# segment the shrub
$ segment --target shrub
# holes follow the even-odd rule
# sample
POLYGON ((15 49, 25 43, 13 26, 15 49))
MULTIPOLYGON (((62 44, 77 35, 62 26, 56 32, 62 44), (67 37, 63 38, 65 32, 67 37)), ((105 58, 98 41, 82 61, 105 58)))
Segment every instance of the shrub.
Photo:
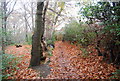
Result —
POLYGON ((113 76, 109 78, 114 79, 120 79, 120 69, 117 69, 116 72, 113 73, 112 72, 113 76))
POLYGON ((51 39, 47 39, 47 44, 54 44, 55 40, 56 42, 56 36, 54 32, 52 35, 52 38, 51 39))
POLYGON ((66 25, 64 37, 63 36, 64 40, 65 40, 73 42, 77 42, 79 44, 86 46, 90 44, 93 40, 95 36, 95 33, 90 31, 88 30, 90 30, 89 27, 75 21, 71 21, 68 25, 66 25))
POLYGON ((92 4, 88 5, 85 5, 87 6, 83 7, 81 11, 82 11, 82 15, 87 18, 88 21, 86 22, 90 22, 87 24, 91 24, 95 23, 95 20, 99 20, 102 24, 104 26, 101 31, 99 28, 98 31, 99 29, 98 33, 98 37, 96 38, 97 40, 97 48, 101 48, 100 47, 104 48, 104 51, 105 49, 103 56, 104 54, 104 57, 109 59, 109 63, 112 63, 120 65, 120 59, 119 61, 120 57, 120 14, 117 13, 120 13, 120 2, 111 2, 107 1, 109 2, 98 2, 97 4, 91 5, 92 4))
POLYGON ((2 78, 5 79, 9 76, 11 76, 13 72, 12 73, 12 69, 18 69, 17 65, 19 61, 19 58, 13 55, 9 54, 2 54, 1 56, 0 54, 0 58, 3 58, 1 59, 2 65, 1 69, 2 67, 2 78), (6 70, 11 70, 10 74, 6 73, 6 70))
POLYGON ((24 44, 27 45, 25 44, 32 45, 32 34, 29 33, 28 36, 27 41, 26 41, 22 44, 24 44))
POLYGON ((30 35, 28 35, 28 40, 27 44, 31 45, 32 43, 32 36, 30 35))
POLYGON ((57 38, 55 39, 59 41, 63 40, 63 34, 60 32, 58 32, 55 37, 57 38))
POLYGON ((87 52, 86 48, 80 48, 80 49, 82 52, 82 57, 87 58, 89 55, 88 50, 87 52))
POLYGON ((0 38, 1 42, 0 40, 0 46, 2 43, 2 36, 6 39, 4 41, 6 45, 10 45, 15 43, 16 42, 12 41, 11 36, 12 38, 12 32, 14 31, 10 31, 4 32, 3 33, 2 28, 0 28, 0 36, 1 34, 0 38))

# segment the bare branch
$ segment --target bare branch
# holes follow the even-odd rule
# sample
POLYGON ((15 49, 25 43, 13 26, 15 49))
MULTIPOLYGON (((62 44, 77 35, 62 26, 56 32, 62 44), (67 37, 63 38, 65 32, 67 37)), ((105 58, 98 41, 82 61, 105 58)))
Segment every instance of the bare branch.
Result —
POLYGON ((17 2, 17 0, 15 0, 15 2, 11 10, 11 11, 8 12, 7 17, 12 13, 17 2))
POLYGON ((65 15, 60 14, 52 9, 50 8, 47 9, 49 10, 57 14, 58 15, 63 16, 65 15))
POLYGON ((45 22, 45 18, 46 12, 48 7, 49 1, 47 1, 44 9, 43 20, 43 22, 45 22))

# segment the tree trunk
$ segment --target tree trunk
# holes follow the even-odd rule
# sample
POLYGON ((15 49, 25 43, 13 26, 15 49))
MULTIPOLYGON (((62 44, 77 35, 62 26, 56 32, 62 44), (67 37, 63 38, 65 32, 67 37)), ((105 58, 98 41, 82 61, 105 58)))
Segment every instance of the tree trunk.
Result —
POLYGON ((28 41, 28 26, 27 23, 28 25, 27 20, 26 15, 27 17, 26 10, 24 15, 25 23, 25 31, 26 35, 25 38, 27 43, 28 41))
MULTIPOLYGON (((45 31, 45 18, 46 12, 48 7, 49 1, 47 1, 44 9, 43 20, 43 24, 44 28, 43 26, 43 31, 45 31)), ((47 51, 47 47, 45 41, 44 33, 43 33, 41 41, 43 49, 43 51, 47 51)))
POLYGON ((32 45, 31 56, 30 67, 36 66, 40 65, 41 58, 43 57, 42 50, 41 42, 42 36, 44 32, 43 16, 43 15, 42 11, 43 13, 44 2, 37 2, 37 10, 36 15, 35 28, 34 33, 32 37, 32 45))
POLYGON ((10 2, 8 2, 5 0, 1 2, 1 6, 2 14, 2 50, 4 55, 5 51, 5 47, 9 44, 7 44, 8 40, 7 35, 7 19, 9 15, 13 12, 15 4, 16 4, 17 0, 15 2, 13 5, 12 9, 9 11, 8 11, 7 7, 9 3, 10 2))
POLYGON ((25 30, 26 34, 25 39, 26 37, 26 42, 28 42, 28 29, 26 21, 25 22, 25 30))
POLYGON ((2 53, 4 54, 5 53, 6 41, 6 24, 7 20, 6 13, 6 1, 5 1, 1 3, 2 13, 2 53))
POLYGON ((98 34, 97 30, 95 31, 97 40, 96 43, 97 41, 96 45, 96 49, 98 53, 98 56, 102 56, 102 54, 100 50, 100 39, 98 39, 99 37, 98 38, 98 34))
POLYGON ((34 10, 33 6, 33 2, 31 2, 31 12, 32 24, 32 33, 34 30, 34 11, 32 10, 34 10))

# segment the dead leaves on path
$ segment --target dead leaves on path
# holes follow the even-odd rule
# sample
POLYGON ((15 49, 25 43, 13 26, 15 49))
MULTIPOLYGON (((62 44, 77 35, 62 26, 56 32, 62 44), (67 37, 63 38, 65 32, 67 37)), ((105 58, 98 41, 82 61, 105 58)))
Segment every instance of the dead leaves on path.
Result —
MULTIPOLYGON (((31 58, 30 54, 31 50, 31 46, 27 45, 24 45, 20 48, 16 48, 15 46, 11 46, 7 47, 6 53, 10 54, 14 54, 15 56, 20 57, 20 61, 19 64, 16 65, 20 68, 18 69, 12 69, 12 70, 15 72, 11 74, 13 75, 7 78, 9 79, 40 79, 40 77, 39 73, 34 70, 30 68, 28 68, 29 66, 30 58, 31 58)), ((8 71, 7 73, 11 72, 11 69, 9 70, 8 71)))
MULTIPOLYGON (((47 79, 109 79, 110 75, 109 77, 108 75, 116 70, 112 65, 104 63, 102 60, 103 57, 101 56, 97 56, 97 52, 94 48, 93 46, 89 46, 87 50, 89 54, 89 56, 85 58, 85 57, 82 56, 83 52, 78 47, 67 42, 58 41, 56 42, 55 43, 55 49, 53 51, 53 55, 50 59, 51 62, 50 62, 49 66, 52 67, 50 75, 48 75, 47 79)), ((30 60, 30 54, 31 46, 26 45, 19 48, 15 48, 15 46, 12 46, 8 47, 6 52, 10 54, 15 54, 17 56, 21 56, 22 60, 21 61, 18 65, 18 67, 21 68, 14 71, 13 77, 8 77, 10 80, 10 78, 19 79, 39 79, 40 77, 39 73, 32 69, 28 69, 28 67, 30 60)))
POLYGON ((60 41, 58 42, 56 42, 55 45, 56 47, 53 52, 53 56, 51 57, 51 61, 50 66, 52 67, 51 72, 51 73, 48 77, 48 78, 61 79, 69 79, 67 78, 72 79, 109 79, 109 74, 115 71, 115 69, 112 65, 104 63, 103 61, 102 63, 102 58, 104 57, 97 56, 96 50, 92 47, 88 49, 92 51, 93 52, 89 54, 89 57, 85 58, 82 57, 81 54, 82 56, 82 52, 83 51, 79 50, 79 48, 74 45, 70 45, 68 42, 64 42, 64 43, 60 41))

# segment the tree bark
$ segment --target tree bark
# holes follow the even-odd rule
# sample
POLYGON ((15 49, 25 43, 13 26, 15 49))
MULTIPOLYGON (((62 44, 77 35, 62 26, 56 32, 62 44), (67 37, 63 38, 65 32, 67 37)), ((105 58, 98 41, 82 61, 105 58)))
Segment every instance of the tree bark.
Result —
POLYGON ((2 53, 5 54, 6 41, 6 23, 7 19, 6 14, 6 0, 3 2, 1 2, 2 14, 2 53))
POLYGON ((5 0, 2 2, 1 3, 2 16, 2 51, 3 55, 5 52, 5 48, 7 45, 8 40, 7 35, 7 20, 10 14, 14 11, 14 7, 16 4, 17 0, 15 0, 15 4, 14 2, 13 6, 9 12, 7 8, 9 2, 8 2, 5 0))
POLYGON ((40 65, 41 58, 43 57, 42 50, 41 42, 42 36, 44 32, 44 27, 43 22, 44 24, 43 19, 43 14, 44 2, 37 2, 37 10, 36 15, 35 28, 34 33, 32 37, 32 45, 31 56, 30 67, 32 67, 40 65))
POLYGON ((28 41, 28 26, 27 19, 27 15, 25 5, 23 5, 25 10, 24 9, 24 14, 25 26, 25 35, 26 33, 25 37, 27 43, 28 41))
POLYGON ((34 30, 34 11, 32 10, 34 10, 33 6, 33 2, 31 2, 31 12, 32 24, 32 33, 34 30))
MULTIPOLYGON (((45 18, 46 12, 48 7, 49 1, 47 1, 44 9, 43 18, 43 24, 44 28, 43 26, 43 31, 46 31, 45 30, 45 18)), ((41 42, 43 46, 43 51, 47 51, 47 47, 45 41, 44 32, 43 33, 42 37, 41 42)))

